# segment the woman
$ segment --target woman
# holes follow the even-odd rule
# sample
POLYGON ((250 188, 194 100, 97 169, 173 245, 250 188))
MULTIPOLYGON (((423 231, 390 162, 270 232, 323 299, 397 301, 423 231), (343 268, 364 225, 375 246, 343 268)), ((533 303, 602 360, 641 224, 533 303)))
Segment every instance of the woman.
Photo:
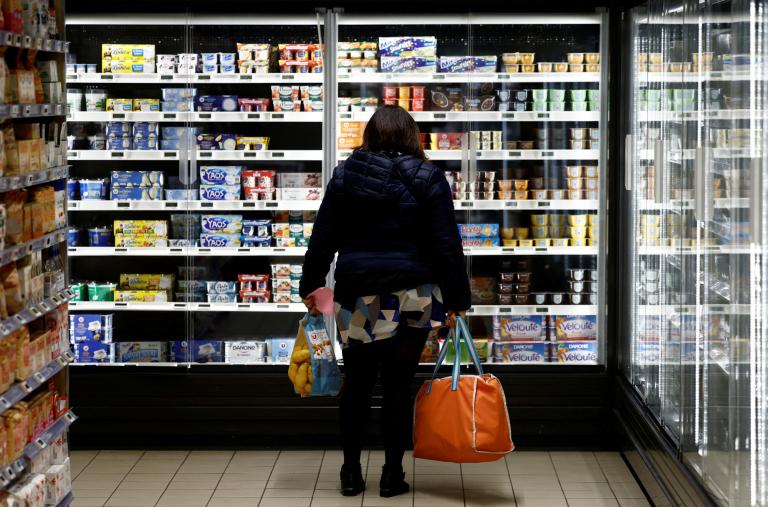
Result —
POLYGON ((304 262, 300 293, 309 312, 317 311, 309 294, 324 285, 334 255, 338 252, 335 274, 336 319, 343 347, 345 380, 340 402, 340 427, 345 460, 340 473, 343 496, 354 496, 366 489, 359 462, 370 410, 372 390, 380 374, 383 392, 382 423, 385 447, 385 460, 380 483, 380 496, 389 497, 409 491, 402 468, 403 453, 409 444, 413 405, 411 387, 423 348, 431 329, 450 323, 470 306, 470 291, 461 241, 455 219, 451 190, 443 172, 427 161, 421 147, 418 127, 408 112, 398 106, 384 106, 373 115, 365 128, 362 146, 335 169, 320 207, 304 262))

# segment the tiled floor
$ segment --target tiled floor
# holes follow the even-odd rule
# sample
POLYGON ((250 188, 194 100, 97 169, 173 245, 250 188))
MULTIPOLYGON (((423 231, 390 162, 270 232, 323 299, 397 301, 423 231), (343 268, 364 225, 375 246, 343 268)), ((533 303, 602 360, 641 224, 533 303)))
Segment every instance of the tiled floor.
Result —
POLYGON ((650 506, 619 454, 613 453, 572 452, 514 452, 504 460, 488 464, 458 465, 407 458, 405 468, 413 492, 390 499, 378 497, 378 481, 384 455, 377 450, 364 455, 364 469, 367 473, 368 491, 363 495, 346 499, 338 493, 338 471, 343 459, 339 451, 77 451, 72 453, 72 465, 75 507, 251 507, 490 507, 503 506, 534 507, 633 507, 650 506))

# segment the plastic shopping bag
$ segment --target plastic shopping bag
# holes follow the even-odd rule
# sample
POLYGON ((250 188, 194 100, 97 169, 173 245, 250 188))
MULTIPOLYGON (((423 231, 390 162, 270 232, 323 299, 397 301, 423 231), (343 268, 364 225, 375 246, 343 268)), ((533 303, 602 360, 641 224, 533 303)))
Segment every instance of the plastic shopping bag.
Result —
POLYGON ((333 343, 328 335, 322 315, 314 316, 307 314, 299 321, 299 328, 292 352, 288 373, 289 378, 293 384, 295 392, 303 397, 310 396, 336 396, 341 388, 341 374, 334 353, 333 343))

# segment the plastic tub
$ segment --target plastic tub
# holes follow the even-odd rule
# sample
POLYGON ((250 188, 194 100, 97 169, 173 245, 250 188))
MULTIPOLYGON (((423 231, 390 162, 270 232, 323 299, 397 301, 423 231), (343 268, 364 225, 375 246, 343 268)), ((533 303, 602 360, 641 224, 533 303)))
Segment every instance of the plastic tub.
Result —
POLYGON ((80 198, 83 200, 105 200, 107 197, 107 190, 108 184, 106 179, 82 179, 78 181, 80 198))
POLYGON ((94 227, 88 228, 89 246, 96 247, 103 247, 112 246, 114 242, 112 230, 110 227, 94 227))

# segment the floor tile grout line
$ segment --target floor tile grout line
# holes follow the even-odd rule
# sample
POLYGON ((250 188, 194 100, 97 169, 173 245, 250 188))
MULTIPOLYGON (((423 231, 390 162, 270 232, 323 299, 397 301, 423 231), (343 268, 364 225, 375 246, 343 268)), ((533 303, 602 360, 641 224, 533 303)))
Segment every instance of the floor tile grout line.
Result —
POLYGON ((313 490, 312 495, 310 499, 310 507, 314 501, 314 497, 316 490, 317 492, 317 487, 319 480, 319 476, 321 471, 323 467, 323 464, 325 460, 325 456, 327 452, 327 450, 323 450, 323 456, 321 459, 314 485, 313 486, 313 490))
MULTIPOLYGON (((504 456, 505 467, 507 471, 507 475, 509 480, 509 483, 512 489, 513 497, 515 504, 516 507, 517 505, 517 499, 515 490, 513 482, 512 483, 511 473, 509 469, 507 458, 508 454, 504 456)), ((513 451, 514 453, 514 448, 513 451)), ((554 468, 554 463, 553 466, 554 468)))
POLYGON ((187 459, 190 459, 191 451, 187 449, 186 454, 173 474, 170 480, 166 485, 163 491, 158 498, 157 502, 155 502, 155 506, 168 490, 168 489, 178 474, 178 472, 183 466, 187 459))
POLYGON ((560 490, 567 505, 569 505, 568 499, 565 494, 565 493, 560 477, 557 467, 556 467, 550 451, 547 451, 547 455, 549 459, 556 476, 560 490))
MULTIPOLYGON (((141 451, 141 454, 133 465, 128 471, 123 474, 123 476, 118 484, 110 494, 106 501, 102 505, 108 504, 112 497, 120 486, 124 482, 126 478, 135 467, 138 462, 139 462, 146 452, 147 451, 141 451)), ((103 450, 100 450, 97 456, 100 455, 103 450)))
POLYGON ((212 491, 211 496, 206 503, 206 507, 209 505, 219 485, 225 474, 227 469, 232 462, 237 451, 234 449, 230 458, 224 468, 217 482, 212 491))
POLYGON ((93 462, 96 457, 100 454, 101 450, 98 450, 88 461, 77 474, 73 477, 72 476, 72 480, 74 480, 82 474, 89 465, 93 462))
POLYGON ((278 449, 278 453, 273 463, 266 481, 264 489, 262 491, 258 504, 260 507, 264 497, 264 495, 271 479, 274 469, 278 462, 283 451, 278 449))

